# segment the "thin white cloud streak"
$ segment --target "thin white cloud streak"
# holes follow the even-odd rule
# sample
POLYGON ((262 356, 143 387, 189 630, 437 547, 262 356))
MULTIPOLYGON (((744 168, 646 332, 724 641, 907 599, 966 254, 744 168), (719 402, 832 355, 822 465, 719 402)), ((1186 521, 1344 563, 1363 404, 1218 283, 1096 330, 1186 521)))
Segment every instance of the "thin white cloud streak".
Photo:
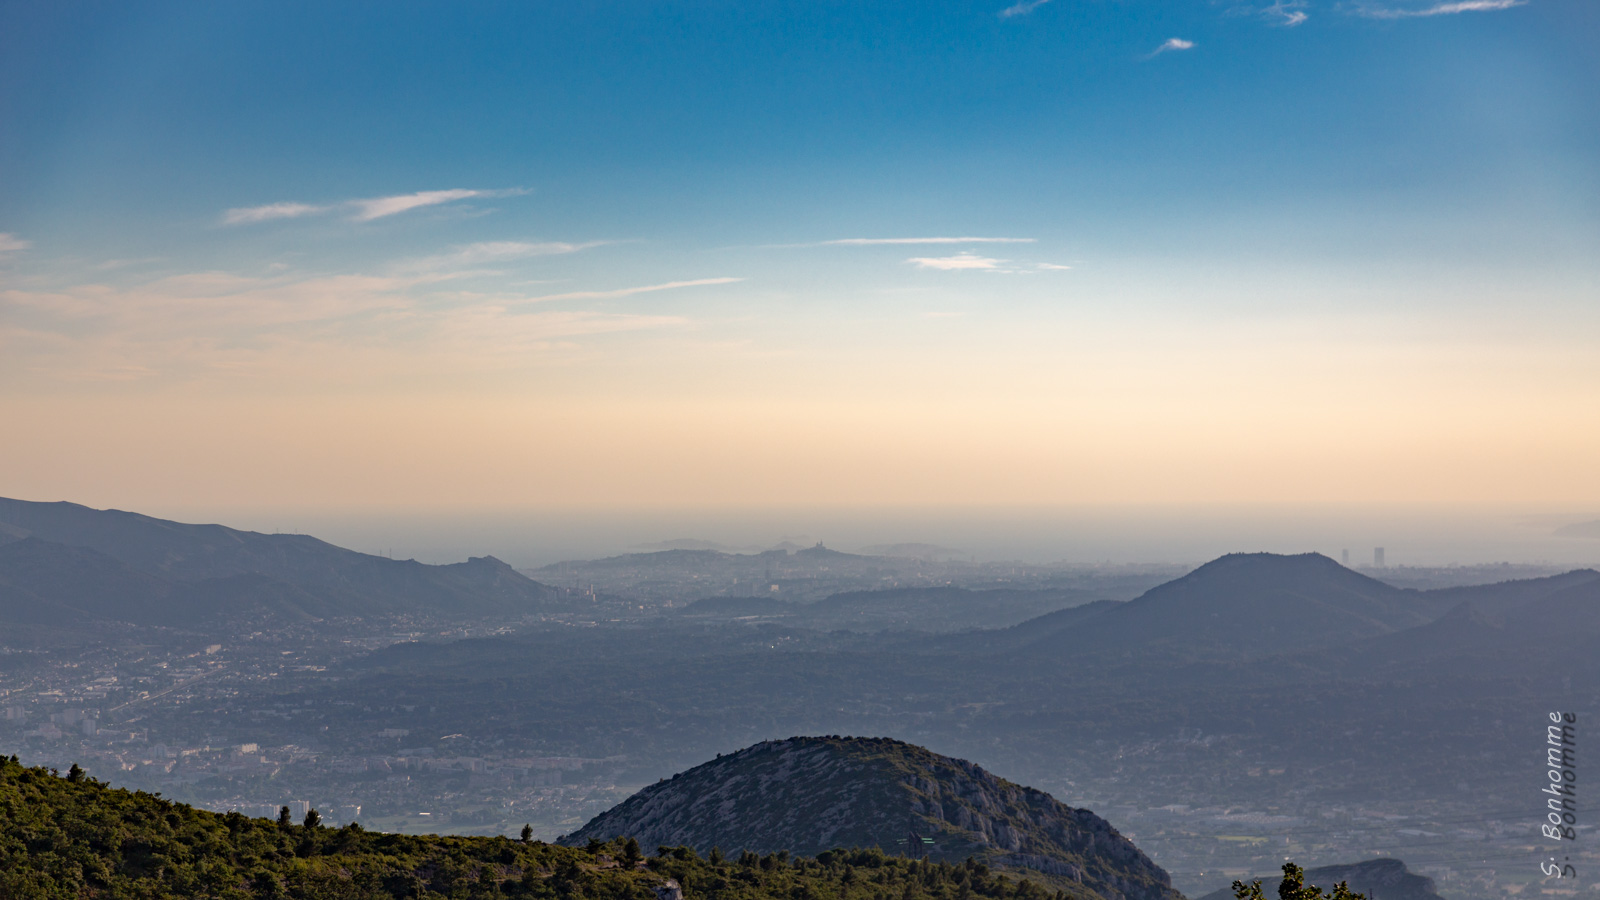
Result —
POLYGON ((1275 24, 1281 27, 1295 27, 1305 22, 1308 18, 1308 14, 1303 11, 1305 4, 1304 0, 1277 0, 1271 5, 1261 10, 1262 15, 1269 18, 1277 18, 1275 24))
POLYGON ((18 238, 14 233, 6 232, 0 232, 0 256, 27 250, 33 246, 31 241, 18 238))
POLYGON ((998 14, 1000 18, 1010 18, 1030 14, 1039 7, 1051 1, 1049 0, 1021 0, 1013 6, 1001 10, 998 14))
POLYGON ((304 279, 255 278, 199 271, 126 287, 87 283, 55 291, 0 290, 0 344, 23 348, 0 359, 0 380, 24 376, 70 383, 138 380, 156 378, 205 379, 214 376, 300 380, 414 374, 420 364, 445 372, 524 366, 534 361, 526 354, 556 349, 558 341, 591 335, 680 327, 690 321, 684 317, 581 310, 528 311, 521 297, 477 298, 425 290, 442 280, 436 276, 327 275, 304 279))
POLYGON ((1072 266, 1049 263, 1038 263, 1035 267, 1040 270, 1055 271, 1067 271, 1072 269, 1072 266))
POLYGON ((864 246, 887 245, 948 244, 985 243, 1032 243, 1037 240, 1032 238, 991 237, 923 237, 919 238, 855 238, 824 241, 814 245, 800 245, 804 246, 864 246))
POLYGON ((479 190, 457 189, 418 192, 410 194, 350 201, 359 211, 355 217, 355 221, 370 221, 416 209, 449 203, 464 199, 476 198, 487 199, 520 196, 529 193, 525 188, 512 188, 495 190, 479 190))
POLYGON ((1196 46, 1194 42, 1179 38, 1174 37, 1169 39, 1149 54, 1145 59, 1150 59, 1167 52, 1188 50, 1196 46))
POLYGON ((690 287, 727 284, 746 280, 738 277, 720 277, 714 278, 669 282, 660 284, 604 291, 583 291, 546 295, 528 298, 527 303, 561 300, 584 299, 610 299, 646 293, 690 287))
POLYGON ((485 190, 467 189, 448 189, 372 198, 355 199, 334 204, 309 204, 297 202, 283 202, 251 207, 232 208, 226 211, 222 219, 223 225, 244 225, 274 220, 297 218, 334 212, 340 209, 354 209, 352 220, 359 222, 367 222, 416 209, 440 205, 471 198, 491 198, 517 196, 528 192, 523 189, 485 190))
POLYGON ((99 271, 108 271, 130 267, 141 266, 164 261, 164 257, 147 257, 143 258, 117 259, 103 261, 93 267, 99 271))
POLYGON ((430 279, 337 275, 294 281, 270 278, 248 278, 220 272, 197 272, 161 278, 135 287, 119 288, 101 284, 85 284, 57 291, 0 291, 0 307, 16 315, 61 326, 73 322, 92 330, 137 334, 196 330, 209 331, 237 328, 270 328, 333 320, 385 308, 398 308, 408 302, 401 292, 430 279))
POLYGON ((353 219, 363 222, 394 215, 414 209, 438 205, 464 199, 483 196, 486 192, 466 189, 449 189, 351 201, 358 210, 353 219))
POLYGON ((225 212, 222 220, 225 225, 251 224, 278 219, 297 218, 331 211, 332 207, 290 202, 282 202, 253 207, 247 207, 230 209, 225 212))
POLYGON ((961 253, 951 257, 921 258, 911 258, 906 261, 920 268, 945 271, 996 270, 1004 260, 978 256, 970 253, 961 253))
POLYGON ((1357 13, 1368 18, 1387 19, 1417 18, 1473 12, 1498 11, 1526 5, 1529 0, 1457 0, 1457 2, 1445 2, 1419 9, 1406 9, 1375 7, 1359 7, 1357 13))
POLYGON ((543 256, 571 254, 609 243, 605 241, 596 241, 579 243, 565 242, 535 242, 498 241, 477 243, 459 247, 448 253, 416 259, 400 267, 408 271, 432 271, 543 256))

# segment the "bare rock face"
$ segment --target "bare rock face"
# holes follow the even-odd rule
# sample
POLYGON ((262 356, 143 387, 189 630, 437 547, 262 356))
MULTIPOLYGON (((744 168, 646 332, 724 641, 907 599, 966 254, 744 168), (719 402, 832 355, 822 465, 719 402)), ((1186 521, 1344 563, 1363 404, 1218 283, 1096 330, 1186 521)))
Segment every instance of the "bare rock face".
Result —
POLYGON ((1109 900, 1179 900, 1167 874, 1101 818, 1087 810, 1070 808, 1041 791, 1004 781, 973 764, 890 739, 823 737, 799 737, 762 743, 712 761, 650 786, 560 841, 572 845, 630 835, 646 847, 687 845, 703 853, 719 846, 723 851, 788 852, 808 856, 839 847, 880 847, 887 852, 957 862, 973 857, 996 868, 1038 873, 1072 886, 1072 893, 1109 900))

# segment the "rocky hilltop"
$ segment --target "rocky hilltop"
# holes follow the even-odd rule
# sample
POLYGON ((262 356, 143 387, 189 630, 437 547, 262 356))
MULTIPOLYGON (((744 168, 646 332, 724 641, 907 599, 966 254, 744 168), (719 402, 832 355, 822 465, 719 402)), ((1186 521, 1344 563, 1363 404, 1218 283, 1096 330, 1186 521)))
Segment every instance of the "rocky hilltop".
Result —
POLYGON ((995 868, 1044 874, 1048 881, 1086 900, 1178 900, 1168 875, 1104 820, 1089 811, 1066 806, 1045 793, 1000 779, 974 764, 894 740, 832 736, 764 742, 701 765, 646 788, 559 841, 573 845, 631 835, 646 847, 687 845, 700 850, 775 852, 812 855, 837 847, 879 847, 891 853, 957 862, 973 857, 995 868))

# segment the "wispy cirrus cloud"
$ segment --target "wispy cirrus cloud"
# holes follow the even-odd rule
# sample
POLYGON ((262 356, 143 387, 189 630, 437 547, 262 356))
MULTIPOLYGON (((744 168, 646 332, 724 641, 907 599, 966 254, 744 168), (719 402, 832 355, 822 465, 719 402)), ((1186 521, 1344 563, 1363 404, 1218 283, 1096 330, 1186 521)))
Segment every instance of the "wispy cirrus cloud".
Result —
POLYGON ((1308 15, 1304 10, 1307 4, 1304 0, 1278 0, 1260 11, 1261 15, 1271 20, 1273 24, 1283 27, 1294 27, 1303 23, 1308 19, 1308 15))
POLYGON ((443 204, 459 200, 485 196, 490 192, 462 189, 426 191, 409 194, 352 201, 357 210, 353 218, 357 221, 370 221, 415 209, 443 204))
POLYGON ((738 277, 719 277, 713 278, 669 282, 651 285, 602 291, 580 291, 538 296, 527 298, 527 302, 537 302, 578 299, 606 299, 630 296, 638 294, 691 287, 728 284, 746 280, 738 277))
POLYGON ((1046 271, 1070 271, 1072 266, 1046 262, 1030 262, 992 258, 969 252, 963 252, 952 256, 942 257, 913 257, 905 261, 921 269, 943 271, 982 271, 996 274, 1017 275, 1028 275, 1046 271))
POLYGON ((0 232, 0 257, 32 248, 32 242, 17 237, 14 233, 6 232, 0 232))
POLYGON ((759 245, 765 249, 795 249, 850 246, 859 247, 904 245, 944 245, 957 244, 1036 243, 1036 238, 983 236, 924 236, 920 237, 865 237, 833 239, 813 242, 759 245))
POLYGON ((333 207, 290 202, 282 202, 253 207, 245 207, 229 209, 223 214, 223 224, 228 225, 250 224, 279 219, 295 218, 329 212, 333 207))
POLYGON ((1402 7, 1358 6, 1355 11, 1358 15, 1379 19, 1395 19, 1429 17, 1474 12, 1498 11, 1526 5, 1529 0, 1454 0, 1454 2, 1439 2, 1429 6, 1412 8, 1402 7))
POLYGON ((517 295, 474 295, 440 292, 432 286, 447 283, 441 276, 318 275, 306 278, 241 276, 222 272, 193 272, 127 285, 88 283, 45 291, 0 288, 0 345, 18 347, 18 352, 0 357, 0 379, 16 372, 63 382, 133 381, 151 379, 262 378, 318 381, 330 378, 379 379, 428 367, 441 375, 530 364, 529 353, 558 349, 583 336, 674 328, 688 323, 685 317, 577 309, 533 310, 517 295))
POLYGON ((1169 52, 1190 50, 1196 46, 1194 42, 1173 36, 1163 43, 1144 58, 1151 59, 1162 54, 1169 52))
POLYGON ((1037 239, 1031 238, 997 237, 984 237, 965 236, 957 237, 870 238, 852 238, 823 241, 811 246, 863 246, 886 245, 919 245, 990 243, 1033 243, 1037 239))
POLYGON ((98 271, 110 271, 147 265, 164 261, 164 257, 144 257, 140 258, 123 258, 106 260, 95 265, 94 269, 98 271))
POLYGON ((1015 4, 1002 10, 997 14, 1002 18, 1010 18, 1029 14, 1052 0, 1020 0, 1015 4))
POLYGON ((915 265, 919 268, 946 271, 997 270, 1005 260, 979 256, 969 252, 962 252, 950 257, 923 257, 911 258, 906 261, 915 265))
POLYGON ((275 220, 297 218, 346 211, 350 211, 352 221, 368 222, 416 209, 440 205, 473 198, 492 198, 516 196, 528 193, 524 188, 494 190, 454 189, 427 191, 381 197, 357 199, 327 204, 310 204, 298 202, 280 202, 258 206, 233 208, 224 212, 222 220, 223 225, 245 225, 275 220))
POLYGON ((605 241, 595 241, 579 243, 567 242, 542 242, 496 241, 476 243, 455 248, 449 252, 412 260, 399 267, 409 271, 432 271, 543 256, 571 254, 609 243, 605 241))

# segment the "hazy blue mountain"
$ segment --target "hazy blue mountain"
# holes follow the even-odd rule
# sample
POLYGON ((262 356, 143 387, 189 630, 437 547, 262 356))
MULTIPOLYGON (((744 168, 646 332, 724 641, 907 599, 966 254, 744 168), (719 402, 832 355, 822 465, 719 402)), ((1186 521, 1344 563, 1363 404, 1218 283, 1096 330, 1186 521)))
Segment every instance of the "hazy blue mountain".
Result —
POLYGON ((565 568, 575 565, 584 569, 638 569, 660 568, 683 569, 713 569, 730 560, 755 560, 787 557, 787 551, 775 550, 752 554, 743 554, 713 549, 691 548, 675 548, 625 554, 574 563, 555 563, 543 567, 537 571, 554 576, 565 568))
POLYGON ((810 856, 835 847, 881 847, 888 851, 958 862, 970 857, 1000 868, 1038 872, 1104 900, 1179 900, 1166 873, 1105 821, 1088 810, 1069 808, 1045 793, 1000 779, 976 765, 891 739, 834 737, 797 737, 764 742, 718 758, 646 788, 559 841, 579 847, 592 838, 636 837, 643 846, 688 845, 700 850, 772 852, 780 849, 810 856))
POLYGON ((1492 621, 1502 619, 1514 611, 1550 597, 1583 587, 1600 588, 1600 573, 1592 569, 1581 569, 1543 578, 1521 579, 1481 585, 1451 588, 1422 592, 1423 596, 1435 601, 1454 605, 1461 602, 1469 602, 1492 621))
POLYGON ((1380 636, 1349 651, 1365 663, 1372 664, 1377 658, 1407 664, 1423 662, 1505 642, 1508 637, 1506 631, 1487 617, 1471 602, 1463 601, 1439 618, 1426 624, 1380 636))
MULTIPOLYGON (((1084 623, 1124 605, 1127 601, 1100 600, 1094 602, 1066 608, 1038 616, 999 632, 992 636, 993 642, 1007 645, 1019 642, 1031 642, 1047 636, 1060 638, 1068 633, 1070 629, 1080 628, 1084 623)), ((976 636, 986 643, 991 642, 991 635, 976 636)))
POLYGON ((69 546, 29 537, 0 546, 0 622, 36 625, 59 625, 85 619, 101 621, 128 621, 144 624, 167 624, 180 618, 174 608, 174 584, 166 579, 134 570, 122 562, 88 548, 69 546))
POLYGON ((952 631, 981 628, 1003 628, 1049 611, 1086 602, 1086 592, 1063 589, 1022 590, 1018 589, 973 590, 959 587, 938 586, 840 592, 813 602, 784 601, 773 597, 715 597, 698 600, 682 609, 682 616, 729 621, 751 617, 782 617, 787 623, 823 630, 882 631, 952 631))
MULTIPOLYGON (((1600 640, 1600 580, 1589 570, 1579 570, 1562 576, 1493 585, 1477 596, 1497 608, 1496 615, 1485 614, 1476 600, 1463 600, 1434 622, 1388 634, 1340 650, 1335 665, 1356 665, 1382 676, 1404 675, 1479 680, 1489 676, 1546 678, 1553 671, 1566 681, 1574 677, 1600 676, 1600 658, 1590 651, 1600 640)), ((1473 595, 1453 588, 1433 593, 1449 598, 1473 595)))
POLYGON ((813 546, 794 551, 794 557, 815 563, 840 562, 863 562, 872 558, 858 554, 853 554, 828 548, 823 543, 819 542, 813 546))
POLYGON ((955 587, 912 587, 881 590, 843 592, 806 606, 807 615, 821 619, 847 620, 853 617, 869 619, 889 611, 902 613, 913 626, 916 618, 938 619, 971 617, 974 624, 992 628, 1001 627, 1037 614, 1042 610, 1052 610, 1083 603, 1086 599, 1082 592, 1058 589, 1036 590, 991 589, 977 590, 955 587))
POLYGON ((1559 536, 1579 538, 1600 538, 1600 520, 1569 524, 1557 528, 1554 533, 1559 536))
POLYGON ((690 617, 699 617, 719 619, 737 619, 755 616, 759 617, 794 616, 802 609, 800 604, 769 597, 739 597, 721 596, 698 600, 681 609, 679 615, 690 617))
POLYGON ((1243 646, 1268 653, 1329 643, 1362 640, 1428 623, 1450 605, 1419 592, 1400 590, 1347 568, 1320 554, 1286 555, 1251 553, 1226 555, 1134 599, 1082 618, 1057 613, 1020 625, 1017 630, 1036 634, 1035 653, 1086 652, 1101 654, 1166 650, 1182 655, 1206 655, 1234 652, 1243 646))
POLYGON ((213 525, 184 524, 121 511, 96 510, 70 503, 37 503, 0 498, 0 520, 15 539, 0 547, 0 619, 51 617, 53 610, 141 624, 168 624, 201 617, 277 614, 303 618, 413 612, 453 617, 545 611, 558 602, 558 592, 526 577, 491 556, 440 566, 357 553, 305 535, 262 534, 213 525))
MULTIPOLYGON (((1409 872, 1404 862, 1396 859, 1378 858, 1352 864, 1325 866, 1306 870, 1304 884, 1317 886, 1327 893, 1337 882, 1346 881, 1351 890, 1365 894, 1369 900, 1444 900, 1436 891, 1432 878, 1409 872)), ((1282 874, 1273 876, 1260 876, 1265 896, 1276 897, 1282 874)), ((1201 900, 1234 900, 1234 893, 1230 887, 1224 887, 1198 898, 1201 900)))
POLYGON ((1593 635, 1600 631, 1600 577, 1596 577, 1548 594, 1519 607, 1507 618, 1506 627, 1515 634, 1551 639, 1557 633, 1568 635, 1593 635))

